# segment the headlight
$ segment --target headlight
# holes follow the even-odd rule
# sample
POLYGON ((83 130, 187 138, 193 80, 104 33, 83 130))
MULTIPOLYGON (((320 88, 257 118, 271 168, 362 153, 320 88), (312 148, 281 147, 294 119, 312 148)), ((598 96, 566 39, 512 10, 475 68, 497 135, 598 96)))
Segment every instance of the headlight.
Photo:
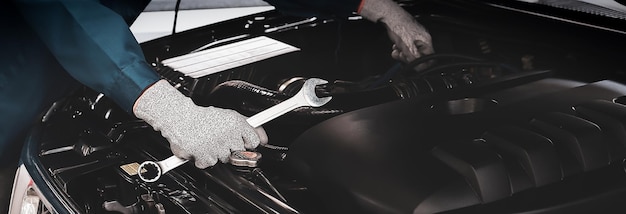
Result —
POLYGON ((39 197, 33 188, 29 188, 26 190, 26 194, 21 202, 22 204, 20 211, 20 213, 25 214, 29 214, 42 213, 43 205, 39 197))
POLYGON ((24 165, 21 165, 17 170, 13 186, 10 205, 9 208, 9 213, 33 214, 48 213, 52 212, 47 207, 51 207, 45 198, 41 197, 41 193, 33 181, 31 176, 28 173, 24 165))

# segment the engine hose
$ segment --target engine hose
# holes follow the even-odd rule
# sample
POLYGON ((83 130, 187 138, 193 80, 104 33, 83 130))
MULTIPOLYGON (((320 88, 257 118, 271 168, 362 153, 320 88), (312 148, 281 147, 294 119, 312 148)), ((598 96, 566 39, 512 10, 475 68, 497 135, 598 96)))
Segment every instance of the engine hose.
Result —
MULTIPOLYGON (((319 122, 342 113, 366 107, 402 99, 408 99, 423 94, 452 88, 457 85, 446 76, 434 76, 429 78, 396 81, 376 88, 369 88, 365 85, 336 81, 317 88, 315 93, 333 96, 332 100, 324 106, 315 108, 309 107, 301 107, 277 119, 283 123, 292 124, 310 124, 319 122)), ((307 79, 302 78, 295 81, 288 81, 287 85, 280 86, 281 91, 272 90, 247 82, 239 80, 230 80, 217 85, 206 98, 210 105, 223 108, 236 109, 245 116, 250 116, 279 103, 295 95, 307 79)))
MULTIPOLYGON (((341 112, 345 112, 354 110, 399 99, 414 97, 417 93, 416 86, 411 82, 395 82, 391 84, 374 88, 369 87, 370 83, 366 82, 362 83, 354 82, 335 81, 335 82, 316 87, 316 94, 319 96, 332 96, 333 98, 325 107, 332 109, 341 110, 341 112)), ((307 79, 302 78, 289 84, 290 85, 280 87, 282 92, 290 96, 295 95, 307 79)))
POLYGON ((210 93, 211 95, 221 93, 220 91, 225 91, 234 92, 240 94, 254 94, 259 95, 266 98, 273 99, 284 99, 283 95, 276 91, 272 90, 259 86, 255 85, 251 83, 239 80, 231 80, 222 83, 216 86, 210 93))
MULTIPOLYGON (((210 93, 207 99, 211 100, 211 104, 218 107, 236 109, 240 110, 242 114, 247 115, 254 114, 277 104, 291 97, 290 95, 284 93, 269 89, 243 81, 237 80, 231 80, 217 85, 210 93)), ((338 109, 331 109, 323 107, 315 108, 303 107, 294 110, 292 114, 302 116, 320 117, 321 116, 327 117, 336 115, 345 111, 338 109)))

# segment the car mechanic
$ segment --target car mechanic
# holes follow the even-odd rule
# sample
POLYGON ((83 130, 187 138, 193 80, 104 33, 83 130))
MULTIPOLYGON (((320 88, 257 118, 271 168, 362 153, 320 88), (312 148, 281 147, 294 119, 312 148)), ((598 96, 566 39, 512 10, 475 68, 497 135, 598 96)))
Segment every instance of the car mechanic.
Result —
MULTIPOLYGON (((251 149, 268 140, 262 128, 253 129, 246 121, 246 117, 233 110, 198 106, 172 86, 165 80, 161 80, 144 58, 141 48, 128 28, 150 1, 135 1, 92 0, 86 1, 64 0, 15 0, 4 3, 2 26, 11 32, 3 33, 2 70, 0 74, 0 157, 1 179, 0 195, 8 195, 16 162, 19 157, 19 148, 29 126, 45 108, 77 87, 82 84, 109 97, 128 113, 144 120, 168 140, 173 154, 179 157, 192 160, 199 169, 209 167, 220 161, 225 162, 232 151, 251 149)), ((393 44, 391 56, 405 63, 434 52, 429 33, 415 19, 392 0, 346 0, 340 1, 326 0, 318 1, 296 0, 266 0, 280 11, 300 15, 326 15, 345 16, 356 13, 373 22, 383 23, 393 44)))

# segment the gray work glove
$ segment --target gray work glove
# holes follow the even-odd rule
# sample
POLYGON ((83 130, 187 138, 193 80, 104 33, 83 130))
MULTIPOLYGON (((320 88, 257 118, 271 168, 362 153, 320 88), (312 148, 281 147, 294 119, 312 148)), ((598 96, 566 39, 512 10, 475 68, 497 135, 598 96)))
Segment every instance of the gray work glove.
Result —
POLYGON ((408 13, 397 4, 391 0, 363 0, 359 13, 362 17, 374 22, 381 22, 386 26, 390 38, 394 44, 392 52, 392 57, 407 63, 412 61, 422 56, 434 53, 431 37, 427 30, 415 20, 413 16, 408 13))
POLYGON ((255 148, 262 140, 267 142, 267 136, 261 127, 255 129, 246 122, 246 117, 233 110, 198 106, 190 99, 178 91, 165 80, 160 80, 146 90, 137 100, 133 109, 134 114, 139 118, 144 120, 169 141, 172 152, 178 157, 194 161, 197 168, 206 168, 216 164, 218 160, 226 162, 232 151, 236 151, 255 148))

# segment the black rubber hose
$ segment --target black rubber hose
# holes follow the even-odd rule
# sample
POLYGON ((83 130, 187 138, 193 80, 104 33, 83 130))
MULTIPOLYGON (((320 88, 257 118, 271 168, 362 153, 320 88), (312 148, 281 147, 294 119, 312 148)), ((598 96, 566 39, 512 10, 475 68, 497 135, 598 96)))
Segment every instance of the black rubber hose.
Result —
MULTIPOLYGON (((207 99, 210 100, 210 104, 218 107, 225 108, 236 109, 240 110, 242 114, 249 116, 275 105, 291 97, 284 93, 269 89, 243 81, 237 80, 231 80, 217 85, 211 92, 207 99)), ((294 114, 300 115, 321 116, 326 116, 335 115, 344 112, 342 109, 331 109, 322 107, 316 108, 308 108, 305 107, 294 110, 294 114)))

